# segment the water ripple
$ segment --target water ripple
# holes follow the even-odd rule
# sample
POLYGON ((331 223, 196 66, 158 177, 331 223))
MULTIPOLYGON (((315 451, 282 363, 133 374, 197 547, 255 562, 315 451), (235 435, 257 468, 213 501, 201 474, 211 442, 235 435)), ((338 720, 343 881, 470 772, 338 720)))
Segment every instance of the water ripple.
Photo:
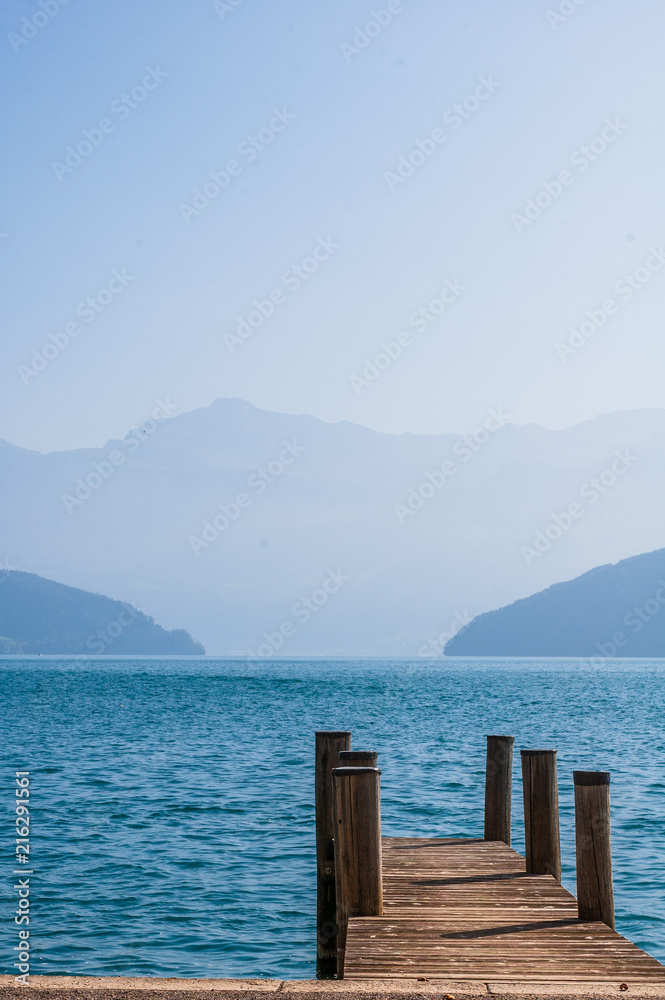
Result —
MULTIPOLYGON (((355 746, 379 749, 384 833, 395 835, 482 836, 485 734, 512 732, 519 747, 553 746, 558 749, 564 884, 574 892, 573 768, 612 771, 613 851, 618 929, 665 962, 665 739, 663 727, 665 663, 642 660, 593 667, 586 661, 385 661, 247 663, 159 659, 81 662, 41 658, 1 660, 4 809, 13 810, 13 770, 31 769, 32 859, 35 869, 31 939, 35 946, 32 972, 47 974, 312 977, 314 971, 315 909, 313 771, 313 734, 316 729, 353 729, 355 746)), ((521 787, 516 753, 514 845, 523 850, 521 787)), ((8 973, 16 929, 5 920, 0 931, 8 973)))

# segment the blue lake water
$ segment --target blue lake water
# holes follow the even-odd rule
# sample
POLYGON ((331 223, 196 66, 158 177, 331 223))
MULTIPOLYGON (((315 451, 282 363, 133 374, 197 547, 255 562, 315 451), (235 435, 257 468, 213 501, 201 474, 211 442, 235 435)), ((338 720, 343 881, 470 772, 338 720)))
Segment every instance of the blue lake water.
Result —
POLYGON ((512 846, 524 852, 519 748, 557 748, 564 884, 574 892, 573 768, 611 770, 613 857, 618 930, 665 962, 665 661, 629 660, 600 665, 581 660, 328 661, 253 663, 207 659, 73 660, 0 658, 4 808, 6 821, 2 971, 12 973, 16 942, 13 844, 14 770, 31 771, 31 973, 49 974, 313 977, 315 970, 315 906, 313 748, 316 729, 352 729, 355 749, 378 749, 381 769, 383 833, 390 835, 482 836, 485 735, 508 732, 516 737, 512 846))

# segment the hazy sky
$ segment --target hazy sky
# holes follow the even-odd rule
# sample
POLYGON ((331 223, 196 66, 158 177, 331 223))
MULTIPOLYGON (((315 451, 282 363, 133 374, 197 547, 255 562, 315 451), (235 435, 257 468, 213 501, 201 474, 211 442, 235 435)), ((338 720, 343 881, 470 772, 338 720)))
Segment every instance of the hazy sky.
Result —
POLYGON ((145 0, 111 4, 90 0, 5 0, 0 34, 5 144, 0 221, 3 291, 0 436, 26 447, 47 450, 102 444, 146 419, 161 396, 188 411, 221 396, 237 396, 268 409, 350 420, 391 432, 467 432, 491 406, 501 405, 518 421, 562 427, 610 410, 663 405, 665 234, 663 95, 665 8, 659 0, 559 0, 420 0, 318 3, 304 0, 145 0), (382 350, 381 341, 399 358, 380 357, 374 381, 351 383, 382 350), (588 337, 572 335, 576 350, 558 349, 586 319, 588 337))

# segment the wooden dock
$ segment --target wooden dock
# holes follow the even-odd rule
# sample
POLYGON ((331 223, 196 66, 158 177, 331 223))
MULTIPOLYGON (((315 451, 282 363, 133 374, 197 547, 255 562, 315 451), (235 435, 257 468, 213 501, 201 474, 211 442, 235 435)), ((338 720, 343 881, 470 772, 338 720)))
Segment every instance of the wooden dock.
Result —
POLYGON ((503 843, 469 839, 433 839, 383 838, 383 916, 350 918, 348 927, 344 979, 381 979, 424 978, 462 981, 497 982, 661 983, 665 985, 665 967, 600 921, 586 922, 579 920, 576 899, 549 875, 526 875, 524 858, 503 843))
POLYGON ((484 838, 381 838, 379 774, 376 752, 350 751, 350 732, 317 733, 316 770, 318 889, 318 976, 358 982, 414 980, 466 983, 469 987, 508 984, 519 992, 539 984, 577 986, 582 991, 605 984, 615 991, 652 987, 665 992, 665 966, 615 931, 611 862, 609 773, 573 771, 576 825, 577 899, 562 887, 556 756, 555 750, 522 750, 526 858, 510 848, 513 737, 488 737, 484 838))

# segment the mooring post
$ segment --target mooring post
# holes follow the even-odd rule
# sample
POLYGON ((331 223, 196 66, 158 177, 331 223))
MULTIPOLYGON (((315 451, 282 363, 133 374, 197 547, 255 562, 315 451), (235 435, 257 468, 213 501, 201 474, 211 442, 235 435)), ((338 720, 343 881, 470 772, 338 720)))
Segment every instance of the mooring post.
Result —
POLYGON ((337 937, 334 852, 334 797, 332 781, 332 769, 338 765, 339 751, 350 749, 352 734, 348 731, 316 732, 315 743, 315 795, 317 874, 317 977, 322 978, 334 978, 337 967, 337 937))
POLYGON ((501 841, 511 846, 511 807, 513 754, 514 736, 491 735, 487 737, 486 781, 485 788, 484 840, 501 841))
POLYGON ((526 872, 530 874, 550 874, 560 883, 561 870, 556 750, 521 750, 524 801, 526 872))
POLYGON ((346 750, 339 751, 339 766, 368 767, 376 767, 378 755, 376 751, 346 750))
POLYGON ((611 852, 610 813, 610 773, 604 772, 574 771, 576 855, 578 915, 580 919, 586 921, 602 921, 614 930, 615 926, 611 852))
POLYGON ((380 769, 372 767, 340 767, 333 770, 333 784, 335 796, 335 865, 337 916, 337 979, 343 978, 345 949, 349 917, 381 915, 383 910, 380 798, 380 769))

